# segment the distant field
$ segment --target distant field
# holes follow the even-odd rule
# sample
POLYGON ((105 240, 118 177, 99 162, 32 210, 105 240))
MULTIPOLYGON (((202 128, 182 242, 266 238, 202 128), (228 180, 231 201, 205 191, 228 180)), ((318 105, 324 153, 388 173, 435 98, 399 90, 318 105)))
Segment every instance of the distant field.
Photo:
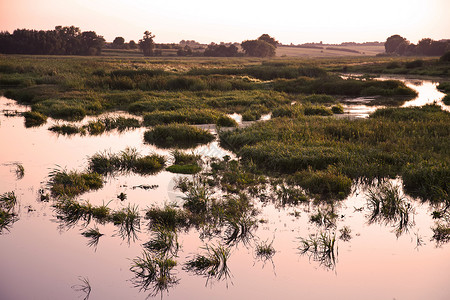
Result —
POLYGON ((276 56, 299 57, 325 57, 348 56, 374 56, 379 53, 383 53, 385 51, 384 46, 332 46, 322 45, 323 49, 306 48, 302 48, 283 46, 277 46, 276 56), (337 50, 325 49, 330 48, 342 49, 342 51, 337 50), (357 51, 357 52, 344 51, 348 50, 346 49, 357 51))

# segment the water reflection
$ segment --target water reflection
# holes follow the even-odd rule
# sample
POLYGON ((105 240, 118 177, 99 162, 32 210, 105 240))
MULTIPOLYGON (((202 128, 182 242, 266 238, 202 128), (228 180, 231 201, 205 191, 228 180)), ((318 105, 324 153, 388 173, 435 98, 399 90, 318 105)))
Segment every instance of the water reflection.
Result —
POLYGON ((150 291, 149 296, 146 298, 157 296, 155 295, 161 294, 161 299, 162 299, 164 291, 168 292, 170 288, 176 285, 179 281, 174 274, 173 269, 178 263, 172 258, 151 253, 147 251, 143 251, 142 257, 134 258, 130 271, 134 273, 134 277, 132 280, 133 284, 141 291, 150 291))
POLYGON ((415 225, 414 219, 413 218, 415 211, 414 207, 406 199, 400 192, 400 187, 387 182, 382 184, 378 187, 369 189, 367 196, 367 207, 370 213, 367 216, 369 224, 376 223, 394 227, 396 236, 398 237, 406 232, 415 225))
POLYGON ((206 285, 209 283, 212 283, 212 280, 218 281, 225 280, 228 287, 228 279, 230 279, 231 275, 227 262, 230 256, 231 252, 230 248, 220 244, 216 246, 214 245, 211 246, 207 245, 204 247, 205 253, 201 254, 197 254, 191 259, 186 262, 184 266, 184 269, 197 275, 203 276, 207 278, 206 285))
POLYGON ((320 231, 315 234, 311 234, 305 238, 300 237, 300 246, 297 248, 300 250, 300 254, 307 255, 311 259, 319 264, 329 270, 334 270, 336 266, 336 262, 338 253, 336 241, 336 233, 325 229, 325 231, 320 231))

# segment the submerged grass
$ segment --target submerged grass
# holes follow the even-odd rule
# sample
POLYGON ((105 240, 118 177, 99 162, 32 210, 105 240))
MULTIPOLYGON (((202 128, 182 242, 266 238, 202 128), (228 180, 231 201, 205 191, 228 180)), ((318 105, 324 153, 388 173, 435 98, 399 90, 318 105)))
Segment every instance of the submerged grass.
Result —
POLYGON ((196 273, 194 274, 205 276, 209 279, 213 278, 217 280, 227 280, 230 276, 230 271, 227 263, 231 253, 230 249, 220 244, 216 246, 212 246, 206 245, 203 249, 205 250, 205 254, 197 254, 191 259, 185 263, 184 268, 188 271, 196 273))

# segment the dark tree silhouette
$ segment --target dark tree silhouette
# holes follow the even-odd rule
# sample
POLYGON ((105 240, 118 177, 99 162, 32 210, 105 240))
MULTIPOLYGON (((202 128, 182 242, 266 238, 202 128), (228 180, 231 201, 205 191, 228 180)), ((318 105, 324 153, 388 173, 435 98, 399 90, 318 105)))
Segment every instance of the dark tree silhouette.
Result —
POLYGON ((151 34, 153 33, 146 31, 144 33, 143 40, 142 38, 139 42, 139 46, 143 52, 144 56, 153 56, 154 54, 154 50, 153 52, 155 45, 153 39, 156 36, 151 34))
POLYGON ((34 54, 57 55, 100 55, 104 42, 103 37, 98 35, 92 31, 82 32, 78 27, 72 26, 68 27, 56 26, 55 30, 41 31, 22 29, 17 29, 11 34, 8 32, 0 32, 0 53, 13 54, 34 54))
POLYGON ((119 48, 123 46, 125 42, 125 39, 122 37, 117 37, 113 40, 112 44, 116 47, 119 48))
POLYGON ((238 56, 238 49, 235 45, 231 45, 227 47, 226 45, 218 45, 214 43, 212 43, 205 49, 204 54, 204 56, 211 57, 233 57, 238 56))
POLYGON ((409 44, 409 41, 399 35, 393 35, 389 37, 388 37, 385 43, 385 49, 386 53, 394 53, 403 54, 409 44))
POLYGON ((242 42, 241 46, 246 54, 246 55, 250 56, 261 57, 271 57, 275 56, 276 51, 275 47, 271 44, 265 41, 261 40, 249 40, 242 42))
POLYGON ((278 41, 277 41, 272 37, 267 34, 262 34, 258 39, 258 40, 264 41, 272 45, 276 48, 279 43, 278 41))

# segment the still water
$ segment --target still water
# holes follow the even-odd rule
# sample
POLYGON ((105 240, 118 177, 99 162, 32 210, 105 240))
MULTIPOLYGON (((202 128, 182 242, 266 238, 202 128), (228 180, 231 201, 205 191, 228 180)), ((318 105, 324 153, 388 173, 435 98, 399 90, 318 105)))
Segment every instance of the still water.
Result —
MULTIPOLYGON (((34 299, 83 299, 87 294, 79 289, 82 278, 88 279, 91 287, 90 299, 144 299, 148 298, 181 299, 440 299, 450 299, 450 244, 438 244, 432 237, 435 223, 431 216, 432 208, 406 196, 412 208, 408 230, 397 235, 394 223, 369 222, 370 211, 367 201, 367 186, 355 185, 350 196, 338 204, 336 224, 327 231, 336 233, 335 261, 322 261, 318 256, 299 253, 300 239, 318 233, 321 229, 310 221, 310 216, 325 208, 311 205, 281 206, 256 200, 256 206, 260 209, 258 225, 249 241, 232 246, 228 264, 230 276, 219 280, 209 279, 186 271, 183 266, 186 261, 202 251, 207 243, 217 243, 217 240, 201 240, 196 229, 180 233, 178 239, 181 245, 174 273, 178 281, 167 291, 154 295, 135 286, 130 268, 134 259, 142 255, 142 244, 150 239, 147 221, 142 218, 140 229, 135 239, 128 240, 121 237, 116 226, 109 224, 96 224, 103 235, 96 247, 88 245, 89 240, 80 233, 87 229, 81 224, 70 226, 57 219, 52 200, 45 202, 40 200, 39 189, 45 189, 50 171, 59 167, 80 170, 86 169, 88 157, 105 150, 115 153, 134 146, 141 154, 157 153, 164 155, 170 160, 170 152, 143 143, 143 128, 122 133, 114 132, 97 136, 61 136, 47 130, 55 121, 51 120, 45 125, 37 128, 25 129, 22 116, 8 117, 3 112, 0 116, 0 194, 14 190, 18 199, 18 220, 7 230, 2 231, 0 237, 0 299, 11 300, 34 299), (272 259, 264 260, 255 256, 255 247, 260 241, 272 241, 276 252, 272 259), (25 171, 23 179, 15 175, 16 162, 22 164, 25 171), (341 238, 340 232, 345 228, 350 229, 350 238, 341 238)), ((87 200, 96 206, 105 203, 112 209, 126 207, 129 203, 138 205, 143 217, 146 208, 175 202, 182 204, 182 193, 173 189, 176 178, 181 176, 164 171, 152 176, 125 175, 105 179, 105 188, 81 195, 77 200, 87 200), (141 185, 157 185, 156 189, 141 189, 141 185), (128 196, 124 202, 116 198, 122 192, 128 196)), ((232 154, 221 148, 216 141, 192 150, 206 157, 220 157, 232 154)), ((0 110, 23 111, 27 109, 6 98, 0 98, 0 110)), ((391 183, 401 186, 401 179, 396 179, 391 183)), ((426 81, 414 87, 427 87, 426 81)))

